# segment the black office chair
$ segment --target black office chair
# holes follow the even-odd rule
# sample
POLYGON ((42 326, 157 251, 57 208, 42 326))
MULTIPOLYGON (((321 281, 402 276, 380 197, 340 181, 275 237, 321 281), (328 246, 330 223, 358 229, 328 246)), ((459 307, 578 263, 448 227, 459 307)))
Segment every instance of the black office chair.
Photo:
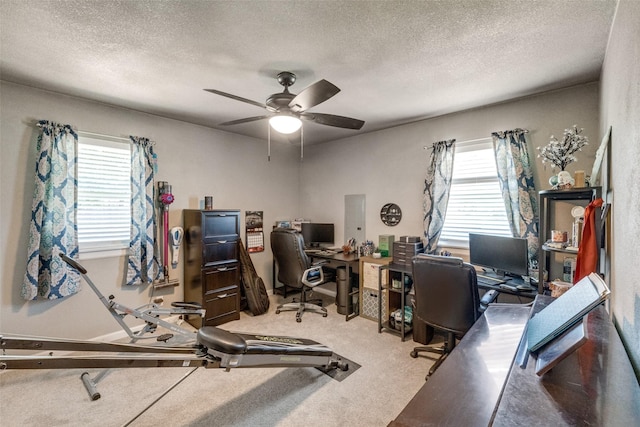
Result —
POLYGON ((442 355, 430 369, 426 379, 433 374, 455 347, 457 339, 461 339, 481 315, 489 303, 494 301, 497 296, 497 291, 489 291, 480 299, 478 289, 476 272, 473 266, 456 257, 421 254, 413 258, 412 264, 414 287, 414 321, 423 322, 434 329, 446 333, 444 347, 436 348, 429 346, 415 347, 410 354, 412 358, 417 358, 419 352, 432 352, 442 355))
POLYGON ((296 321, 300 323, 303 312, 310 311, 327 316, 327 309, 318 304, 307 302, 307 292, 314 290, 335 297, 335 290, 325 290, 318 286, 323 283, 322 267, 312 265, 304 250, 304 241, 302 235, 293 229, 283 229, 279 228, 272 231, 271 236, 271 247, 278 270, 277 279, 286 286, 301 289, 301 297, 299 302, 283 303, 276 308, 276 315, 283 311, 297 311, 296 321))

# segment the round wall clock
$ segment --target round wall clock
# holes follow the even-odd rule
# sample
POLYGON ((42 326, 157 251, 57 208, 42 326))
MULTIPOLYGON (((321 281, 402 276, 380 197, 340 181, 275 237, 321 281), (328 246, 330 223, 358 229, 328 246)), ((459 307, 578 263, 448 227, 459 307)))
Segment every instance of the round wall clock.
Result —
POLYGON ((380 216, 383 223, 388 226, 393 226, 397 225, 400 221, 402 217, 402 213, 400 207, 396 204, 392 203, 388 203, 383 206, 380 212, 380 216))

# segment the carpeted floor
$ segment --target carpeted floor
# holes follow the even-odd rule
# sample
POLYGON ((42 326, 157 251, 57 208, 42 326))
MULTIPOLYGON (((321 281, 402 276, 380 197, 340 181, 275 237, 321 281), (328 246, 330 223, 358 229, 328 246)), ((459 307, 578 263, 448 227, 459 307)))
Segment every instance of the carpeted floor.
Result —
MULTIPOLYGON (((410 338, 403 343, 397 335, 377 332, 377 323, 360 317, 347 322, 337 312, 334 304, 328 304, 329 316, 325 318, 314 313, 305 313, 301 323, 296 323, 294 311, 275 315, 275 306, 283 299, 273 295, 269 313, 254 317, 243 312, 240 320, 222 325, 224 329, 240 332, 255 332, 309 338, 329 346, 334 352, 359 365, 358 369, 339 381, 314 368, 260 368, 225 370, 199 368, 190 375, 192 368, 140 368, 111 370, 97 383, 101 398, 92 402, 80 379, 83 370, 43 370, 5 371, 0 374, 0 421, 5 426, 161 426, 385 426, 394 419, 424 383, 424 376, 434 360, 424 357, 413 359, 408 355, 415 344, 410 338), (185 376, 184 380, 159 400, 163 393, 185 376)), ((97 375, 101 370, 92 370, 91 377, 97 375)))

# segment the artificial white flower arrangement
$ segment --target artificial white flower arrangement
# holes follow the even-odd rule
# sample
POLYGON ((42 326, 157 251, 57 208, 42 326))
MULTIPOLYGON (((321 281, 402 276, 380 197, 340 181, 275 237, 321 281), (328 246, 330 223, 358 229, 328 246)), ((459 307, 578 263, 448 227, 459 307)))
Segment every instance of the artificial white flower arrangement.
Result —
POLYGON ((552 169, 559 168, 562 172, 571 163, 577 160, 574 155, 577 151, 581 151, 584 146, 588 145, 588 138, 582 134, 583 128, 578 129, 577 125, 573 125, 570 129, 565 129, 562 141, 560 141, 552 135, 551 135, 549 144, 543 147, 536 147, 539 152, 538 156, 542 159, 542 164, 551 163, 552 169))

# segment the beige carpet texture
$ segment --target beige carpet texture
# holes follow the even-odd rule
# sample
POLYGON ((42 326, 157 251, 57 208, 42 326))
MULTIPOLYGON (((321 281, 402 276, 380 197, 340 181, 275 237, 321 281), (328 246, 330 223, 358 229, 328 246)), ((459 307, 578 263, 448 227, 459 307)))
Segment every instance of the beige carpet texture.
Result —
MULTIPOLYGON (((92 402, 80 378, 85 369, 51 370, 6 370, 0 373, 0 424, 7 426, 322 426, 385 426, 396 417, 424 383, 424 378, 434 359, 427 357, 411 358, 409 354, 413 347, 419 345, 411 340, 411 334, 403 343, 398 335, 378 331, 376 322, 359 317, 346 322, 344 316, 337 313, 335 304, 327 302, 328 317, 306 312, 301 323, 295 322, 295 312, 274 313, 276 305, 284 300, 280 296, 272 296, 269 312, 258 317, 242 312, 240 320, 219 326, 229 331, 282 335, 312 339, 329 347, 336 353, 361 366, 340 382, 314 368, 240 368, 231 370, 198 368, 190 374, 193 368, 122 368, 109 370, 96 382, 101 398, 92 402)), ((92 378, 100 375, 103 370, 87 370, 92 378)))

